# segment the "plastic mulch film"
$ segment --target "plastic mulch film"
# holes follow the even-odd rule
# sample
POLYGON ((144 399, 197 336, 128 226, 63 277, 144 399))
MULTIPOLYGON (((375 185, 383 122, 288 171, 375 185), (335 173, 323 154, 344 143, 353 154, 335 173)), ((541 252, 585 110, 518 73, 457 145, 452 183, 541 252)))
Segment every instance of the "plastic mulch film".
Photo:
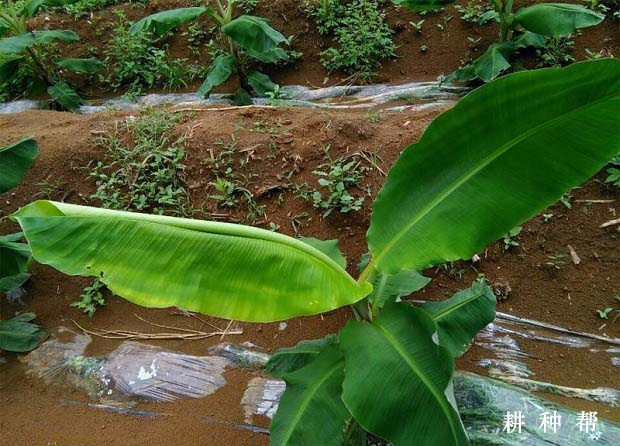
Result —
POLYGON ((199 398, 209 395, 226 384, 224 376, 225 369, 233 364, 229 359, 218 356, 209 356, 201 357, 169 351, 158 347, 131 341, 125 341, 115 350, 106 356, 98 357, 83 356, 84 351, 90 340, 90 336, 74 333, 69 330, 61 330, 64 340, 54 337, 41 345, 38 349, 25 356, 23 360, 28 366, 28 373, 43 379, 47 382, 60 384, 87 392, 92 398, 125 401, 129 398, 144 398, 156 401, 173 401, 181 397, 199 398))
MULTIPOLYGON (((620 426, 601 419, 579 419, 588 415, 574 412, 564 407, 537 397, 526 391, 493 379, 473 374, 457 372, 455 376, 455 397, 460 414, 473 446, 616 446, 620 445, 620 426), (513 426, 506 425, 509 416, 513 416, 513 426), (542 424, 546 421, 546 427, 542 424)), ((272 418, 277 410, 279 400, 285 389, 285 383, 280 380, 256 378, 250 381, 242 400, 246 423, 252 423, 254 414, 272 418)))
MULTIPOLYGON (((280 89, 282 99, 274 100, 263 98, 253 98, 253 104, 261 106, 280 106, 284 107, 295 106, 336 109, 367 108, 398 101, 413 102, 417 104, 393 107, 397 110, 409 108, 427 109, 452 103, 469 90, 468 88, 437 82, 414 82, 396 85, 383 84, 356 86, 337 86, 314 89, 302 86, 287 86, 280 89)), ((150 106, 167 105, 174 105, 186 107, 218 105, 233 105, 232 95, 220 94, 213 94, 207 99, 201 99, 194 93, 172 93, 170 94, 148 94, 131 101, 121 97, 92 102, 79 108, 79 113, 90 114, 112 109, 121 110, 135 110, 150 106)), ((0 104, 0 114, 7 114, 45 108, 46 103, 30 100, 19 100, 0 104)))
POLYGON ((460 414, 473 445, 478 446, 585 446, 589 445, 614 446, 620 445, 620 426, 597 418, 590 413, 576 413, 561 406, 539 398, 522 389, 488 378, 472 374, 458 373, 455 377, 455 395, 460 414), (513 425, 507 429, 508 417, 512 417, 513 425))

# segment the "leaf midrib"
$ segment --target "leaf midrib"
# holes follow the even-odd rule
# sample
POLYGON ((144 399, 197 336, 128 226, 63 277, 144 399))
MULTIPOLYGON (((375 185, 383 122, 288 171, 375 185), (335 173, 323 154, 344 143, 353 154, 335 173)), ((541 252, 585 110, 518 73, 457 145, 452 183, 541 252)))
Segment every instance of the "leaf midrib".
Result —
POLYGON ((400 356, 419 378, 422 382, 431 392, 439 404, 442 410, 445 414, 449 424, 455 444, 459 444, 458 436, 454 424, 451 407, 449 407, 444 399, 444 393, 442 392, 430 381, 427 378, 417 366, 414 360, 407 355, 407 350, 392 333, 387 330, 378 320, 373 323, 381 332, 395 351, 400 356))
POLYGON ((459 309, 484 295, 486 293, 483 291, 475 294, 471 296, 454 306, 449 306, 445 309, 431 314, 432 320, 438 321, 442 319, 446 315, 451 313, 459 309))
POLYGON ((414 226, 460 187, 468 181, 475 175, 503 155, 514 146, 541 130, 556 123, 570 115, 583 111, 614 98, 616 94, 612 93, 598 100, 579 107, 569 111, 534 127, 517 137, 510 140, 483 159, 482 163, 467 171, 453 182, 446 190, 419 212, 417 216, 408 224, 396 234, 375 257, 375 264, 379 264, 382 257, 391 250, 394 245, 414 226))
POLYGON ((297 412, 294 417, 294 421, 290 424, 283 438, 283 444, 286 444, 291 437, 300 420, 314 396, 325 382, 342 366, 343 360, 341 359, 334 364, 325 374, 321 379, 311 386, 303 393, 304 397, 297 412))

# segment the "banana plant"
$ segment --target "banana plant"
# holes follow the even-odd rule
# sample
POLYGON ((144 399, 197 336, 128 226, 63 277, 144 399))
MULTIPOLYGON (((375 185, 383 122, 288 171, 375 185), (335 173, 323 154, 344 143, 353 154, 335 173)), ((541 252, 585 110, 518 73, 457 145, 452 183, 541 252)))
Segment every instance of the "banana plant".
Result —
POLYGON ((221 37, 225 40, 225 44, 211 63, 206 79, 198 90, 198 95, 203 98, 208 97, 213 89, 225 82, 235 74, 239 78, 240 88, 235 96, 235 101, 241 105, 251 103, 250 97, 251 93, 264 96, 279 89, 278 85, 272 82, 267 75, 253 68, 254 65, 283 62, 289 58, 289 54, 281 45, 290 43, 288 39, 270 26, 268 21, 263 18, 245 14, 236 17, 236 7, 240 0, 216 0, 217 8, 203 7, 180 8, 161 12, 144 18, 132 25, 131 33, 150 32, 159 37, 164 36, 179 25, 195 20, 205 13, 216 22, 221 37))
MULTIPOLYGON (((23 238, 23 232, 0 236, 0 293, 10 291, 24 284, 30 277, 28 266, 30 259, 30 250, 28 245, 20 242, 23 238)), ((39 152, 37 143, 31 138, 24 138, 16 143, 0 148, 0 194, 7 192, 19 184, 24 174, 34 162, 39 152)), ((0 350, 15 352, 25 352, 34 349, 42 339, 46 338, 46 333, 37 325, 30 323, 36 316, 32 313, 25 313, 8 320, 0 320, 0 350)))
POLYGON ((397 446, 460 446, 469 444, 452 393, 454 358, 465 351, 475 333, 494 318, 495 298, 487 285, 480 281, 446 301, 415 308, 402 298, 427 283, 418 272, 432 265, 469 258, 513 228, 562 197, 564 191, 587 180, 620 151, 620 60, 608 59, 575 64, 568 67, 519 72, 501 78, 471 92, 455 106, 435 119, 418 142, 406 148, 391 170, 375 201, 367 237, 369 250, 357 280, 346 271, 346 261, 335 243, 293 238, 265 230, 238 225, 116 211, 47 201, 35 201, 13 214, 25 234, 35 259, 67 274, 99 277, 114 293, 149 308, 175 306, 220 317, 255 322, 273 321, 329 311, 345 305, 353 305, 355 317, 337 334, 278 352, 267 369, 288 383, 271 426, 271 446, 350 445, 354 438, 362 445, 366 431, 397 446))
MULTIPOLYGON (((482 55, 471 63, 457 70, 449 76, 447 80, 454 80, 468 82, 478 79, 485 82, 489 82, 511 67, 511 58, 514 53, 521 49, 529 47, 540 48, 546 46, 547 38, 572 34, 582 28, 597 25, 603 20, 605 16, 580 5, 559 3, 540 3, 527 7, 521 8, 513 12, 514 0, 491 0, 495 10, 487 13, 485 18, 494 20, 499 23, 499 41, 490 45, 482 55)), ((396 4, 415 11, 435 10, 442 8, 454 2, 454 0, 392 0, 396 4)))
POLYGON ((54 101, 66 110, 75 110, 83 103, 82 98, 62 78, 61 71, 66 70, 78 73, 92 74, 102 69, 103 65, 100 61, 94 58, 61 58, 54 61, 54 67, 47 64, 39 51, 44 46, 58 42, 65 42, 70 43, 78 41, 79 37, 75 32, 68 30, 60 30, 28 31, 27 21, 38 13, 42 7, 60 7, 74 2, 77 0, 28 0, 21 7, 16 3, 10 3, 0 11, 0 84, 10 80, 19 70, 22 65, 29 64, 33 67, 36 74, 35 83, 43 86, 54 101))

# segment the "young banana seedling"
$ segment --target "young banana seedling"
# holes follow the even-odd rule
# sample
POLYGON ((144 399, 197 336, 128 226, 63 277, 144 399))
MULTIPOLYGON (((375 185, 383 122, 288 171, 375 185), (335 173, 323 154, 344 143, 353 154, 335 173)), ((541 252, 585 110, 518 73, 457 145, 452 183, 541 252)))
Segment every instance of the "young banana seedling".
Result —
POLYGON ((415 307, 402 299, 429 282, 418 272, 433 265, 471 257, 560 198, 565 191, 589 179, 620 151, 620 60, 608 59, 575 64, 563 69, 555 68, 514 73, 478 88, 432 122, 420 140, 406 149, 391 169, 375 201, 367 237, 369 254, 362 261, 362 271, 357 280, 347 273, 347 262, 334 241, 299 239, 248 226, 108 210, 48 201, 35 201, 12 215, 23 229, 35 259, 68 274, 99 277, 113 293, 150 308, 174 306, 219 317, 255 322, 266 322, 322 313, 347 305, 353 305, 357 320, 350 320, 339 334, 279 351, 269 363, 269 372, 286 380, 287 387, 271 426, 271 446, 350 446, 353 438, 362 446, 367 431, 397 446, 463 446, 469 443, 453 394, 454 358, 466 350, 476 332, 494 319, 495 296, 482 281, 446 300, 415 307))
POLYGON ((225 43, 211 64, 207 77, 198 91, 198 95, 204 98, 208 97, 213 89, 227 81, 233 74, 238 76, 240 87, 235 96, 235 102, 241 105, 251 103, 250 94, 266 97, 270 93, 278 91, 278 85, 272 82, 267 75, 256 69, 255 65, 283 62, 290 58, 289 53, 281 45, 289 45, 289 40, 279 32, 272 28, 266 19, 248 14, 236 16, 236 6, 240 4, 240 0, 216 0, 217 8, 203 7, 180 8, 162 12, 144 18, 133 25, 130 31, 134 33, 149 31, 158 36, 163 36, 181 24, 195 20, 204 14, 210 16, 217 24, 219 36, 225 43))
MULTIPOLYGON (((597 25, 604 19, 604 15, 580 5, 559 3, 538 3, 513 12, 514 0, 491 0, 494 8, 481 17, 485 20, 494 20, 499 23, 499 42, 493 44, 478 58, 471 63, 457 70, 449 76, 447 80, 455 80, 469 82, 477 79, 488 82, 494 79, 512 66, 510 59, 514 53, 521 49, 529 47, 541 48, 545 46, 548 38, 567 35, 571 34, 582 28, 597 25)), ((424 11, 440 9, 454 2, 454 0, 393 0, 394 3, 414 11, 424 11)))
POLYGON ((63 79, 62 71, 66 70, 78 73, 91 74, 103 69, 103 64, 95 58, 56 58, 49 63, 41 54, 41 50, 56 42, 63 42, 70 43, 78 41, 79 37, 75 32, 68 30, 60 30, 28 31, 28 20, 33 17, 44 7, 53 7, 64 6, 77 0, 28 0, 21 6, 11 2, 0 11, 0 87, 18 73, 25 64, 29 64, 32 68, 32 75, 26 88, 25 94, 35 93, 41 89, 46 90, 52 99, 65 110, 76 110, 83 101, 80 97, 63 79))

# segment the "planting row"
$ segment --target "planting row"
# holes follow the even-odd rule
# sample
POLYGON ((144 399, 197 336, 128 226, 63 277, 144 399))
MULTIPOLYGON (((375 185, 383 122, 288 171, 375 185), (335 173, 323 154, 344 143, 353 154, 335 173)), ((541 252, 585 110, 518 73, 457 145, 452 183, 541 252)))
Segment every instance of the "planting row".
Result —
MULTIPOLYGON (((111 26, 95 29, 92 38, 107 41, 102 47, 80 45, 80 37, 74 30, 61 28, 66 21, 58 18, 67 13, 77 17, 119 3, 114 0, 44 0, 10 1, 0 4, 0 99, 4 101, 26 96, 40 97, 47 93, 57 107, 74 111, 83 101, 80 91, 95 83, 105 90, 121 90, 131 97, 153 89, 175 90, 202 81, 196 93, 205 99, 216 88, 234 78, 234 101, 238 104, 249 104, 251 96, 265 97, 276 101, 287 98, 269 75, 284 67, 295 65, 302 54, 297 48, 302 38, 301 33, 287 37, 257 13, 257 0, 218 0, 212 4, 171 9, 130 21, 127 17, 141 14, 143 3, 132 3, 104 11, 113 22, 111 26), (189 46, 189 58, 172 58, 172 48, 181 34, 189 46), (55 13, 52 23, 59 27, 51 29, 47 14, 55 13)), ((574 60, 570 53, 571 35, 583 28, 597 25, 605 19, 612 21, 618 17, 618 2, 607 3, 596 1, 588 5, 541 3, 517 9, 511 1, 492 0, 489 4, 473 0, 465 5, 455 6, 460 19, 477 27, 497 27, 496 42, 480 49, 480 38, 470 37, 470 48, 459 69, 447 76, 447 81, 479 84, 490 81, 505 73, 524 69, 524 55, 527 66, 565 65, 574 60)), ((435 24, 443 32, 451 26, 453 16, 448 16, 444 8, 453 1, 395 0, 390 5, 374 0, 308 0, 299 8, 323 37, 331 43, 318 55, 328 72, 345 72, 350 83, 371 81, 383 62, 395 57, 397 48, 394 38, 395 31, 388 23, 385 11, 400 8, 417 12, 416 19, 406 24, 407 32, 418 36, 424 33, 426 17, 442 15, 442 22, 435 24)), ((600 58, 606 54, 588 51, 587 58, 600 58)), ((428 45, 420 45, 420 55, 429 51, 428 45)), ((81 21, 91 28, 93 23, 81 21)))

